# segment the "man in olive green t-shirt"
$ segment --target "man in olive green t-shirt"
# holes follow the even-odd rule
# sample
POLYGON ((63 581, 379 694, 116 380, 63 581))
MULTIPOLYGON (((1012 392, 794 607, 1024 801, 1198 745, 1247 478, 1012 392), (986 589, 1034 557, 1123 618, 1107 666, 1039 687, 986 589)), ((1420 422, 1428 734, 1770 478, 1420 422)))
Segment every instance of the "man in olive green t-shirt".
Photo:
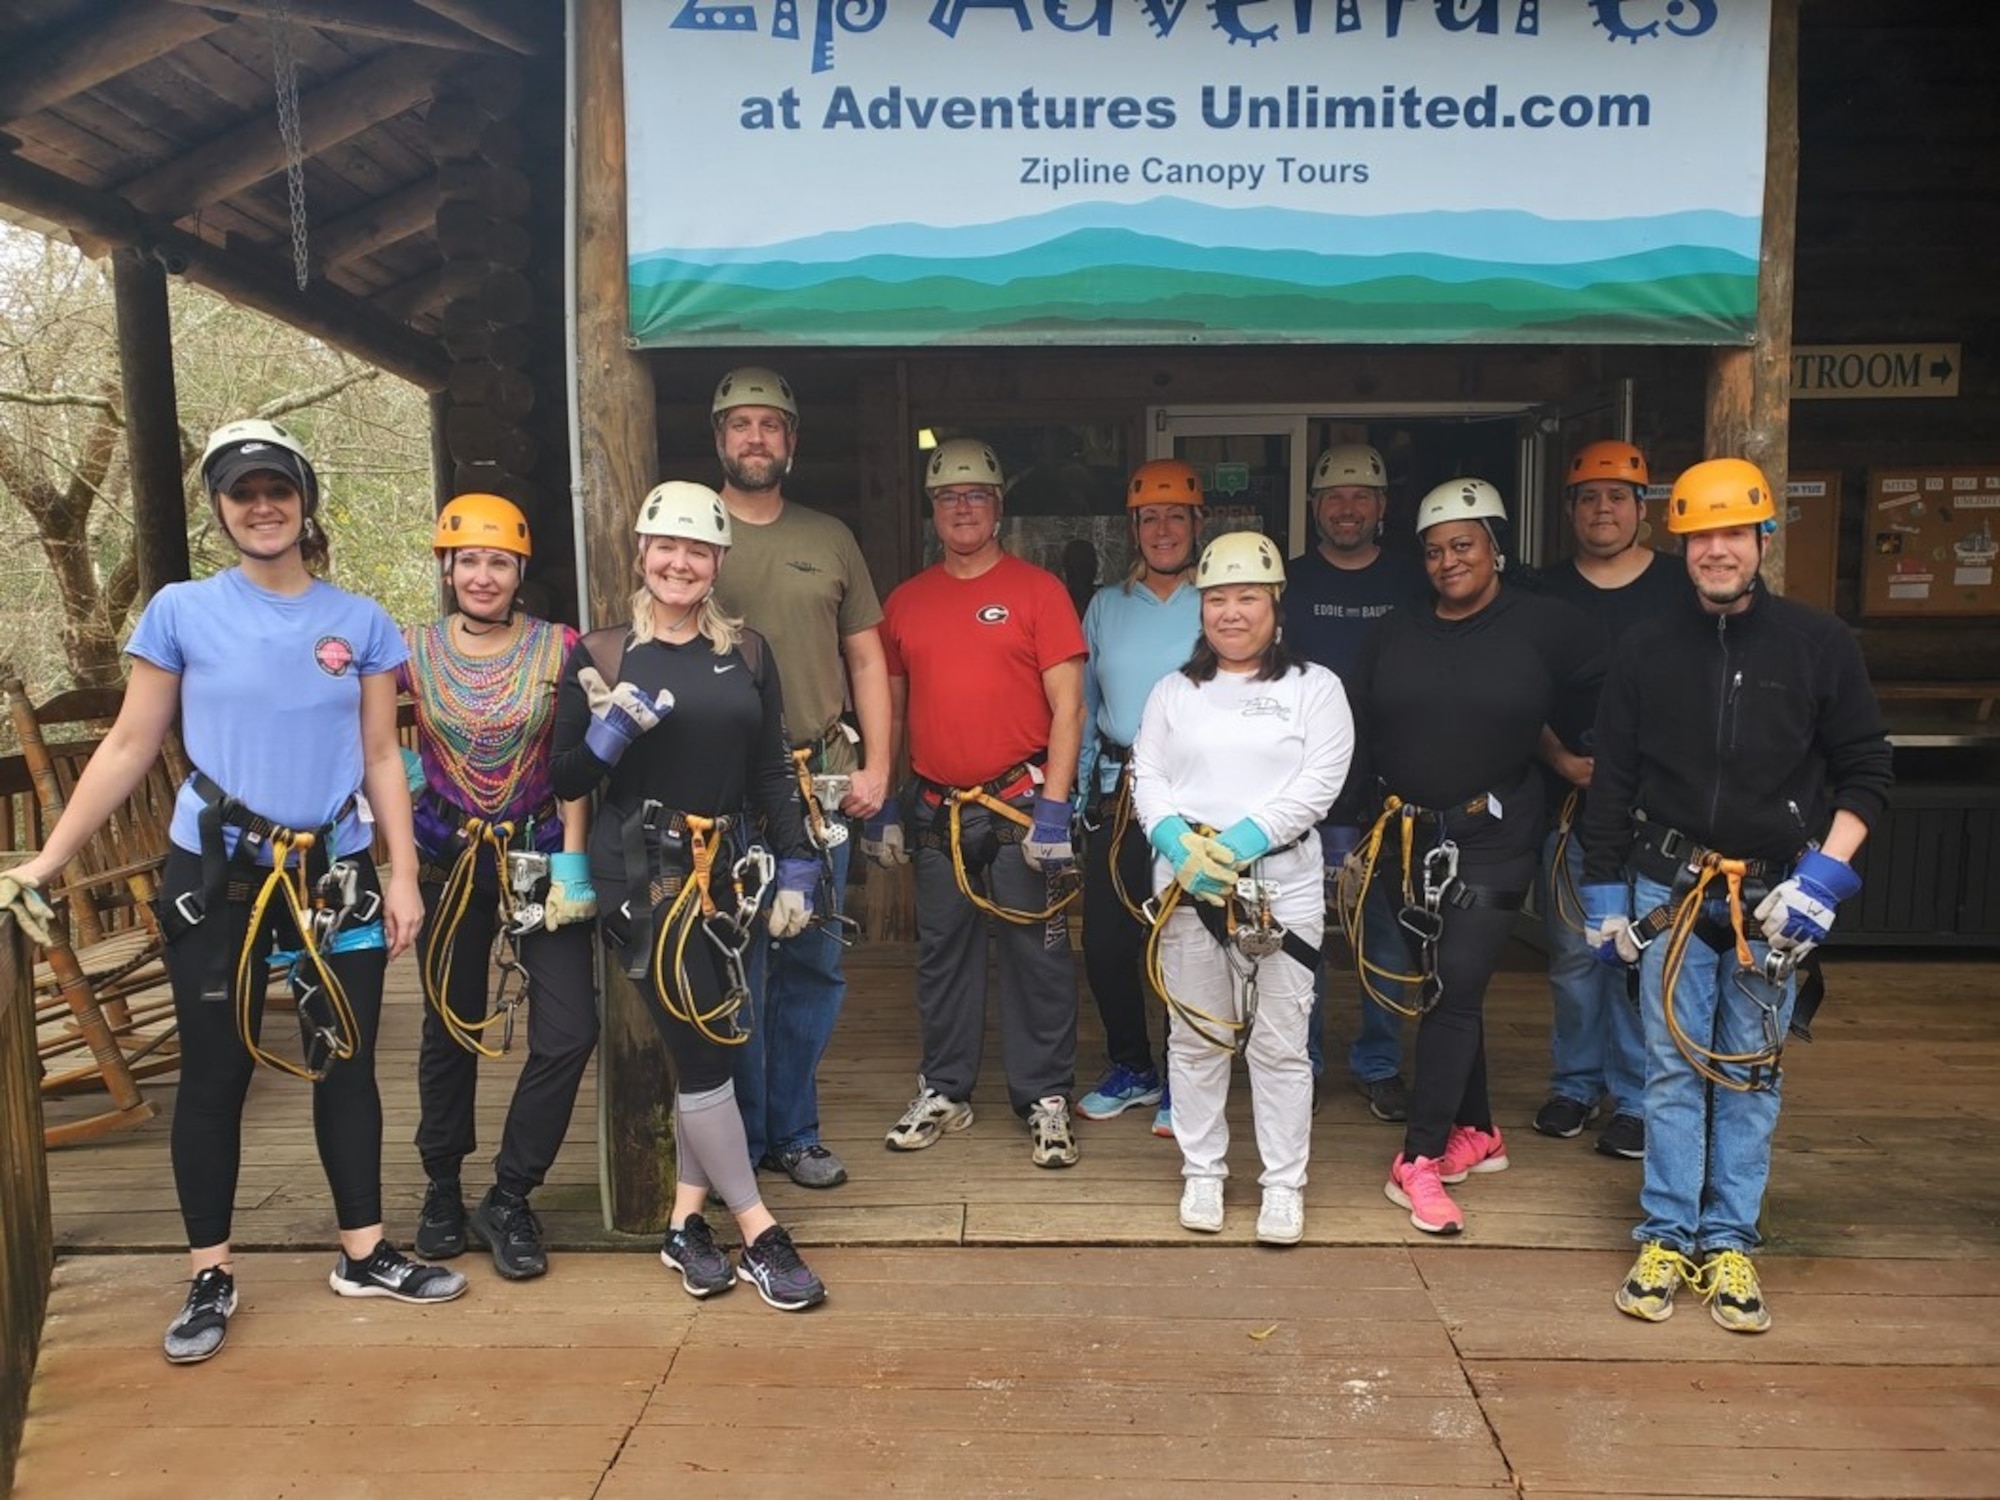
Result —
MULTIPOLYGON (((767 638, 778 666, 790 742, 814 747, 813 770, 852 774, 839 813, 864 820, 879 811, 888 792, 891 723, 889 685, 878 627, 883 613, 853 533, 835 518, 786 500, 781 490, 797 449, 798 407, 788 382, 769 369, 746 367, 725 374, 713 398, 712 417, 734 542, 717 584, 719 601, 767 638), (860 732, 859 756, 841 715, 850 701, 860 732)), ((816 1074, 846 993, 841 945, 822 923, 787 941, 753 941, 748 966, 757 1019, 751 1040, 739 1052, 734 1079, 752 1160, 807 1187, 830 1188, 846 1181, 846 1167, 819 1139, 816 1074)), ((837 911, 844 894, 850 845, 844 841, 831 849, 832 890, 823 893, 822 911, 837 911)))

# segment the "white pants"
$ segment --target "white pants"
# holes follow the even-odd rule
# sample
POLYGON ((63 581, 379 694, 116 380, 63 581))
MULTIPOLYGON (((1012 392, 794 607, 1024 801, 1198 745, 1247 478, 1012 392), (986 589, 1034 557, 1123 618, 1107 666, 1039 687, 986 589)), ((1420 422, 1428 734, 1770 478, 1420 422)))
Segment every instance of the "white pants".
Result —
MULTIPOLYGON (((1262 1186, 1305 1187, 1310 1146, 1312 1085, 1307 1043, 1313 984, 1312 973, 1282 951, 1257 961, 1257 1007, 1246 1050, 1262 1186)), ((1183 1177, 1226 1177, 1229 1136, 1226 1114, 1232 1059, 1177 1016, 1172 1019, 1167 1046, 1172 1122, 1184 1158, 1183 1177)), ((1162 972, 1170 992, 1181 1002, 1231 1024, 1242 1019, 1244 987, 1229 957, 1185 904, 1170 917, 1160 943, 1162 972)), ((1314 852, 1304 846, 1260 861, 1258 877, 1279 882, 1281 890, 1273 911, 1278 920, 1312 947, 1323 938, 1324 902, 1321 870, 1314 852)), ((1223 1024, 1205 1026, 1218 1036, 1232 1035, 1223 1024)))

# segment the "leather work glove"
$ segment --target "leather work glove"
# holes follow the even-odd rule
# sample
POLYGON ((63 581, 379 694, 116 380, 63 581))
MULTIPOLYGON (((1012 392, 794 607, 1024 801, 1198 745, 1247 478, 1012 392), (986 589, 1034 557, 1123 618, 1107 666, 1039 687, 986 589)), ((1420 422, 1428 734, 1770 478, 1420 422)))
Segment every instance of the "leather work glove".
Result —
POLYGON ((1216 840, 1199 834, 1180 816, 1171 815, 1155 825, 1149 836, 1154 849, 1172 865, 1176 881, 1190 896, 1220 906, 1235 887, 1235 866, 1230 851, 1216 840))
POLYGON ((593 720, 585 733, 585 746, 607 766, 615 766, 634 740, 657 725, 674 706, 674 694, 664 688, 653 698, 625 680, 609 688, 593 665, 583 667, 577 679, 585 692, 593 720))
POLYGON ((882 868, 889 869, 909 863, 909 855, 904 843, 904 831, 897 797, 889 796, 875 815, 864 821, 861 848, 864 855, 882 868))
POLYGON ((404 747, 400 751, 405 770, 407 787, 413 800, 425 790, 427 781, 421 758, 417 751, 404 747))
POLYGON ((597 899, 591 879, 587 855, 581 852, 564 852, 550 855, 550 886, 544 905, 544 920, 547 930, 553 931, 566 924, 591 920, 597 913, 597 899))
POLYGON ((1579 892, 1584 914, 1584 939, 1599 962, 1614 968, 1637 964, 1644 952, 1632 924, 1630 888, 1622 884, 1584 885, 1579 892))
POLYGON ((1056 874, 1075 865, 1075 853, 1071 835, 1071 807, 1068 801, 1036 796, 1032 825, 1020 845, 1023 857, 1030 868, 1049 874, 1056 874))
POLYGON ((1253 862, 1270 849, 1270 838, 1254 820, 1247 816, 1216 835, 1213 841, 1227 851, 1239 869, 1253 862))
POLYGON ((768 926, 771 937, 780 940, 793 937, 805 930, 812 914, 812 899, 821 871, 820 862, 808 859, 782 859, 777 866, 777 889, 768 914, 768 926))
POLYGON ((1862 883, 1849 864, 1811 848, 1801 857, 1792 877, 1775 887, 1755 909, 1754 916, 1761 923, 1766 940, 1774 950, 1801 957, 1826 940, 1834 922, 1836 905, 1858 893, 1862 883))
POLYGON ((50 924, 54 917, 53 910, 38 889, 39 881, 31 876, 0 874, 0 910, 11 912, 20 927, 33 943, 45 948, 50 944, 52 935, 50 924))

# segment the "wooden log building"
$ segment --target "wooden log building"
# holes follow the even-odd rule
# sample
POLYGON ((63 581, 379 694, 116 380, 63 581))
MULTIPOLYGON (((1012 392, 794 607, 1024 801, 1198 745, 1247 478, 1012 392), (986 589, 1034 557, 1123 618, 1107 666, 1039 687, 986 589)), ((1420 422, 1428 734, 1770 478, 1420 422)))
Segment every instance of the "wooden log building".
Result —
MULTIPOLYGON (((1563 546, 1557 474, 1576 441, 1629 432, 1667 478, 1701 456, 1737 452, 1801 483, 1769 576, 1854 624, 1899 727, 1900 804, 1867 853, 1882 869, 1844 940, 1964 945, 2000 943, 2000 858, 1992 702, 2000 693, 2000 630, 1982 609, 1912 609, 1883 559, 1899 541, 1872 519, 1885 477, 1919 485, 2000 468, 2000 294, 1981 251, 2000 212, 2000 108, 1986 78, 2000 19, 1977 0, 1773 0, 1755 338, 1733 345, 1578 343, 948 346, 635 347, 627 315, 625 39, 632 15, 692 0, 12 0, 0 13, 0 212, 113 258, 125 354, 125 405, 148 587, 187 572, 165 278, 180 275, 331 341, 431 392, 437 500, 471 488, 506 494, 530 512, 559 613, 583 622, 616 618, 629 587, 630 522, 641 494, 660 477, 715 477, 707 404, 718 374, 737 363, 778 365, 804 406, 801 457, 786 492, 849 523, 884 591, 923 562, 919 433, 974 433, 995 441, 1021 480, 1010 495, 1010 543, 1051 566, 1066 538, 1116 545, 1122 477, 1141 459, 1168 450, 1241 473, 1261 522, 1303 549, 1303 473, 1328 441, 1369 440, 1391 455, 1392 527, 1429 485, 1460 471, 1491 475, 1518 507, 1516 549, 1532 561, 1563 546), (1869 381, 1873 359, 1927 394, 1869 381)), ((1592 180, 1578 192, 1644 200, 1645 180, 1592 180)), ((612 1018, 610 1058, 651 1042, 612 1018)), ((652 1209, 642 1180, 621 1220, 642 1221, 652 1209)), ((744 190, 784 195, 793 185, 761 179, 744 190)))

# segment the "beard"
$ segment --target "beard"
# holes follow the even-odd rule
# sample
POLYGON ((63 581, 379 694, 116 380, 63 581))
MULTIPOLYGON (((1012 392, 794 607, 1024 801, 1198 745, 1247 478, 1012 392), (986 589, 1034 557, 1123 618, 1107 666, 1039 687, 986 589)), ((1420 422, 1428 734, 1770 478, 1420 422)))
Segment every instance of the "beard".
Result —
POLYGON ((723 458, 723 468, 730 485, 747 492, 762 492, 778 488, 785 476, 787 466, 786 462, 767 455, 749 455, 737 458, 723 458))

